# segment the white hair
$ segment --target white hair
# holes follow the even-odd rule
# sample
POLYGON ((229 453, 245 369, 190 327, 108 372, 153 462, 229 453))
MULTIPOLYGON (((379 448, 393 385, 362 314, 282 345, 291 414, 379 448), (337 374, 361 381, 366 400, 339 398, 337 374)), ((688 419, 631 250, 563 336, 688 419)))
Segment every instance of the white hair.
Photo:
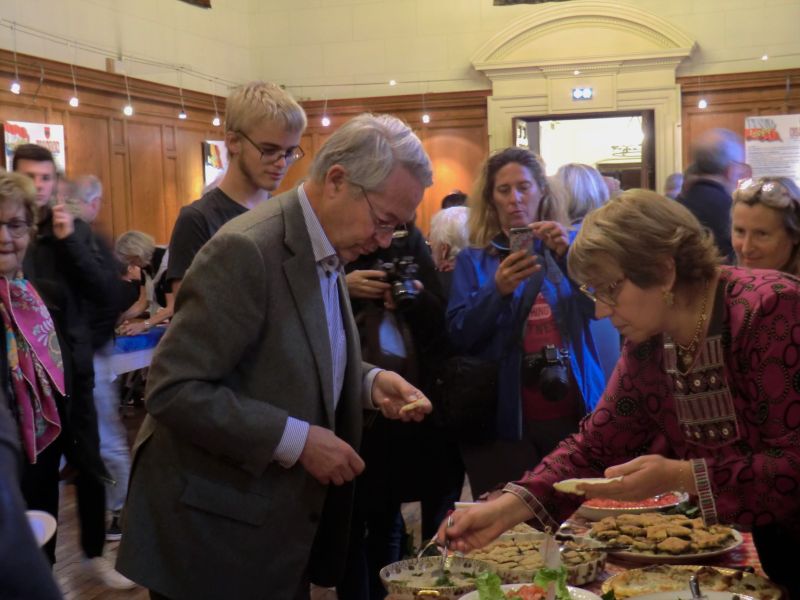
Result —
POLYGON ((321 183, 331 167, 338 164, 347 169, 348 179, 368 190, 376 190, 389 176, 397 165, 403 166, 425 187, 432 185, 432 169, 430 161, 419 139, 407 124, 394 116, 364 113, 348 121, 331 136, 316 155, 309 171, 310 180, 321 183))
POLYGON ((469 235, 467 222, 470 209, 464 206, 460 206, 440 210, 431 219, 428 239, 431 244, 446 244, 450 247, 448 254, 445 258, 449 260, 454 259, 460 251, 469 245, 468 239, 469 235))

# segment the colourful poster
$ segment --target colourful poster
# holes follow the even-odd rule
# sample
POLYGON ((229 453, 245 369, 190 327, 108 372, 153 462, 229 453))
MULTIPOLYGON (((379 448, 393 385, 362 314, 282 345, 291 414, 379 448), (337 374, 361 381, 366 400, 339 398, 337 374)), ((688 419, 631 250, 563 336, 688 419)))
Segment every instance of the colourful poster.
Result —
POLYGON ((62 125, 11 121, 6 121, 3 125, 6 170, 11 170, 13 154, 17 145, 31 143, 48 148, 53 155, 58 172, 65 172, 66 168, 64 128, 62 125))
POLYGON ((223 175, 227 167, 228 161, 227 151, 225 146, 224 141, 214 140, 208 140, 203 142, 204 180, 204 184, 207 186, 223 175))
POLYGON ((792 178, 800 185, 800 114, 749 117, 745 118, 745 134, 746 162, 751 166, 754 178, 765 176, 783 176, 792 178))

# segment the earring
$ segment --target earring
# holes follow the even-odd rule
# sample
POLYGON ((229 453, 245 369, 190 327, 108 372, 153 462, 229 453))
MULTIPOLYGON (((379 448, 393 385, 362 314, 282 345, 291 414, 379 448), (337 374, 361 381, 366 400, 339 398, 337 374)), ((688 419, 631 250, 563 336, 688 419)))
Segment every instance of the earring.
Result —
POLYGON ((664 290, 662 293, 662 297, 664 302, 668 307, 672 307, 674 304, 674 293, 670 290, 664 290))

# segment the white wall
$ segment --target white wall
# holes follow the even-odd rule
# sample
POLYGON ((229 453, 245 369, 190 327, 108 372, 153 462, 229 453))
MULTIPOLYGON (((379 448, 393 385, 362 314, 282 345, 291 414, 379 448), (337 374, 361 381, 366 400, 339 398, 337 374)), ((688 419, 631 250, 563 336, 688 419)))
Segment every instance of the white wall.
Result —
MULTIPOLYGON (((494 7, 491 0, 212 0, 213 10, 203 10, 175 0, 0 0, 0 18, 62 36, 73 38, 125 54, 132 54, 192 69, 238 83, 258 76, 288 85, 299 98, 350 97, 489 88, 489 82, 471 68, 470 59, 477 48, 510 22, 542 7, 527 5, 494 7), (393 88, 385 84, 392 77, 401 83, 393 88)), ((628 4, 664 17, 700 43, 697 52, 678 69, 678 76, 800 67, 800 36, 796 35, 800 17, 800 0, 620 0, 620 5, 628 4), (759 59, 765 52, 772 58, 765 63, 759 59)), ((60 44, 35 39, 18 32, 18 51, 69 62, 72 52, 60 44)), ((178 77, 173 69, 132 64, 127 67, 130 75, 174 85, 178 77)), ((77 64, 104 69, 103 58, 78 51, 77 64)), ((210 83, 184 76, 185 87, 210 92, 210 83)), ((11 49, 11 35, 8 27, 0 27, 0 47, 11 49)))

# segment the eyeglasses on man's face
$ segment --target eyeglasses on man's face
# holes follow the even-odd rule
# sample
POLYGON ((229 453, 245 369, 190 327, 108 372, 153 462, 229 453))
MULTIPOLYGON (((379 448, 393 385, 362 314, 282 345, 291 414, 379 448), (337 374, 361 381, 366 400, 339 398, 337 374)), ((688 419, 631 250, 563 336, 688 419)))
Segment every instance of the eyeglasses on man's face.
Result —
POLYGON ((616 306, 618 297, 621 289, 621 285, 625 279, 624 277, 614 282, 603 286, 591 286, 587 284, 583 284, 579 286, 580 291, 595 303, 599 301, 609 306, 616 306))
POLYGON ((374 226, 377 232, 382 233, 394 232, 398 227, 402 230, 408 230, 405 222, 390 221, 380 218, 369 199, 368 195, 364 187, 359 184, 355 184, 361 191, 367 203, 374 226))
POLYGON ((0 221, 0 228, 5 227, 12 238, 20 238, 29 233, 30 229, 30 225, 25 219, 12 219, 9 221, 0 221))
POLYGON ((281 147, 270 144, 261 145, 257 143, 242 131, 238 131, 238 134, 245 138, 260 154, 260 159, 263 164, 271 164, 277 162, 283 158, 287 164, 292 164, 306 155, 300 146, 295 146, 285 150, 281 147))

